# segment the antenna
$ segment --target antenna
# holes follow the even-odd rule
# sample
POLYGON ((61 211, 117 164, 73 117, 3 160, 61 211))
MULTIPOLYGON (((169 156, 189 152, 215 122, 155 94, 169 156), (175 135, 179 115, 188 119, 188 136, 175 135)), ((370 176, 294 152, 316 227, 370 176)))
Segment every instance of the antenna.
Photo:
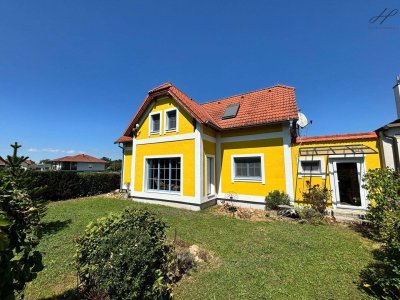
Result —
POLYGON ((308 124, 309 123, 307 118, 303 113, 299 112, 298 113, 298 118, 297 125, 301 128, 303 128, 307 126, 308 124))

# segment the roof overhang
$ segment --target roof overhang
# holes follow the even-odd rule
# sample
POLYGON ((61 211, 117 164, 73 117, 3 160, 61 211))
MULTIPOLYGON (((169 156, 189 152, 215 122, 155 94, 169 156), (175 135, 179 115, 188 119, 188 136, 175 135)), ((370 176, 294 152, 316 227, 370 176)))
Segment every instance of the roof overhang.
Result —
POLYGON ((352 145, 328 146, 320 146, 300 148, 299 153, 300 156, 308 156, 329 155, 355 155, 363 154, 361 155, 369 154, 377 154, 377 151, 367 146, 360 144, 352 145))

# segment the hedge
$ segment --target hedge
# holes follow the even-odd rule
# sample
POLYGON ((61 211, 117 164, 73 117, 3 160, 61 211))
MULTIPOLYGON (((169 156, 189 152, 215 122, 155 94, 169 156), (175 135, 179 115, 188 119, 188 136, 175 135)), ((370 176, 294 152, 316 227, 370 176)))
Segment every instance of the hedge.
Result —
POLYGON ((59 171, 29 171, 26 173, 27 177, 26 188, 31 189, 42 186, 44 187, 39 196, 44 200, 49 200, 54 201, 95 195, 109 192, 119 188, 120 180, 120 173, 115 173, 103 172, 99 173, 91 172, 59 171))

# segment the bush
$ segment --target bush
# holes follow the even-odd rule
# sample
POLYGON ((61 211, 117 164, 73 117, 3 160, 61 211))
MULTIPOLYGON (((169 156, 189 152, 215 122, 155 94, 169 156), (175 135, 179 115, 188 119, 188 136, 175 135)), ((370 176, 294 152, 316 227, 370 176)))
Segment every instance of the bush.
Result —
POLYGON ((278 206, 281 205, 290 205, 290 197, 286 194, 277 190, 274 190, 267 195, 265 199, 267 208, 274 210, 278 209, 278 206))
POLYGON ((312 224, 321 224, 324 217, 324 214, 323 214, 311 207, 300 207, 295 209, 298 216, 301 220, 304 220, 312 224))
POLYGON ((126 209, 120 214, 100 219, 93 223, 89 224, 83 236, 77 239, 77 247, 76 258, 78 275, 83 291, 105 295, 111 299, 157 299, 169 297, 168 278, 168 269, 171 247, 166 244, 165 224, 148 211, 136 209, 126 209))
POLYGON ((375 230, 375 238, 383 244, 382 248, 376 252, 376 256, 377 262, 371 265, 364 273, 364 277, 375 294, 379 294, 383 298, 392 299, 396 299, 400 298, 400 175, 390 169, 375 169, 368 172, 365 177, 365 183, 364 187, 368 192, 368 197, 370 201, 369 210, 366 216, 371 222, 375 230))
POLYGON ((102 172, 100 173, 90 172, 58 171, 29 171, 27 176, 30 179, 28 184, 31 189, 38 185, 47 187, 42 192, 40 196, 46 200, 62 200, 99 194, 109 192, 119 188, 120 180, 120 173, 114 173, 102 172))
POLYGON ((330 198, 331 195, 329 190, 324 187, 320 187, 319 185, 313 185, 312 187, 310 181, 306 181, 307 189, 302 195, 303 197, 303 202, 321 214, 325 213, 327 207, 327 203, 330 198))

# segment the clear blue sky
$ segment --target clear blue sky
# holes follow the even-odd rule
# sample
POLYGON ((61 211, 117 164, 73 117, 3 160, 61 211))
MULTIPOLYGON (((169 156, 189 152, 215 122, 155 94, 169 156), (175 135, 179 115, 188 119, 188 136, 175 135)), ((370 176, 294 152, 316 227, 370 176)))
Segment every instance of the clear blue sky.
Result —
POLYGON ((120 157, 120 149, 112 143, 121 134, 148 90, 166 81, 171 81, 197 101, 201 102, 265 87, 280 83, 296 87, 297 100, 300 108, 313 122, 306 135, 371 131, 396 118, 393 89, 396 74, 400 73, 400 13, 387 19, 383 25, 369 23, 370 18, 379 14, 384 8, 400 10, 400 1, 373 0, 351 1, 283 1, 279 0, 241 1, 217 1, 213 0, 193 1, 126 1, 87 1, 54 0, 18 1, 0 1, 0 156, 10 152, 9 144, 16 141, 23 145, 22 153, 36 160, 59 157, 73 153, 84 152, 96 156, 120 157))

